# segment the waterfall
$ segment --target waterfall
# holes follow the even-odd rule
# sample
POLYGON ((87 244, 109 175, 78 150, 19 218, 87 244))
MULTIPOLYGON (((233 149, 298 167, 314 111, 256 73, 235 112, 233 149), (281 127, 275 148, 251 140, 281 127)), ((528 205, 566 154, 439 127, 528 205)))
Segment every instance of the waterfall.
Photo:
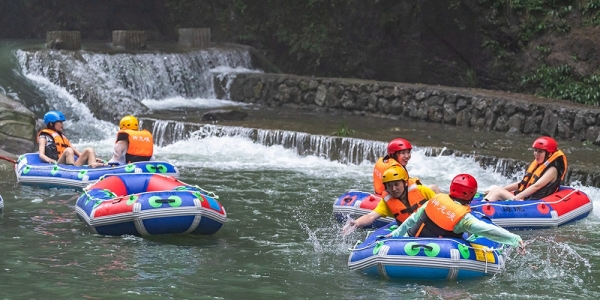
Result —
MULTIPOLYGON (((218 79, 221 84, 225 75, 219 74, 219 70, 244 69, 252 69, 250 52, 244 47, 226 47, 222 48, 209 48, 191 52, 171 53, 162 53, 158 52, 130 54, 126 53, 109 54, 86 51, 67 51, 45 50, 33 51, 17 50, 16 54, 22 73, 33 81, 39 78, 62 88, 89 108, 96 118, 113 121, 124 113, 135 114, 147 113, 149 109, 140 102, 144 100, 161 100, 176 97, 191 99, 196 98, 217 99, 222 94, 215 91, 215 75, 220 76, 218 79)), ((69 113, 69 108, 64 106, 62 98, 48 97, 48 105, 53 108, 64 109, 69 113)))

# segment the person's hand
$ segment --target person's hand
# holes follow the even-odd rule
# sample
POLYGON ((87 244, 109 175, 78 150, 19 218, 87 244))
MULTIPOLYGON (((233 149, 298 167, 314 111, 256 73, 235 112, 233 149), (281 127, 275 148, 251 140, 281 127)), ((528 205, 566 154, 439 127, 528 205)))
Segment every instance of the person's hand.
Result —
POLYGON ((97 163, 99 162, 95 163, 92 163, 90 166, 91 168, 95 168, 103 166, 104 166, 106 165, 102 162, 97 163))
POLYGON ((399 230, 398 229, 400 228, 398 228, 394 230, 390 233, 385 236, 386 238, 393 237, 397 237, 401 234, 399 234, 399 230))
POLYGON ((104 160, 103 160, 100 158, 96 158, 96 162, 99 163, 103 163, 104 165, 104 160))
POLYGON ((520 255, 524 255, 526 254, 526 250, 524 241, 522 240, 521 240, 519 245, 517 249, 517 251, 520 255))
POLYGON ((353 232, 358 226, 357 222, 353 219, 349 218, 348 220, 342 229, 341 234, 345 236, 353 232))
POLYGON ((524 198, 519 195, 521 194, 516 194, 518 195, 515 195, 509 198, 508 200, 518 201, 522 201, 523 199, 524 198))

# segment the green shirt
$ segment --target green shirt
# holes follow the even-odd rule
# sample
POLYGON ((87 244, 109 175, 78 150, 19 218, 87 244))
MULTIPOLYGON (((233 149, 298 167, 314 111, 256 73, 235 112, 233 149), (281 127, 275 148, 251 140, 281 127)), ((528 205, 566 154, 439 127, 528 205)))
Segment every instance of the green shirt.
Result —
MULTIPOLYGON (((453 232, 459 234, 465 232, 490 239, 491 240, 499 243, 506 244, 517 247, 522 239, 519 235, 514 234, 502 228, 492 224, 487 223, 478 219, 468 212, 455 226, 453 232)), ((415 225, 423 213, 426 207, 429 202, 427 202, 414 213, 390 234, 393 236, 405 236, 408 229, 415 225)))

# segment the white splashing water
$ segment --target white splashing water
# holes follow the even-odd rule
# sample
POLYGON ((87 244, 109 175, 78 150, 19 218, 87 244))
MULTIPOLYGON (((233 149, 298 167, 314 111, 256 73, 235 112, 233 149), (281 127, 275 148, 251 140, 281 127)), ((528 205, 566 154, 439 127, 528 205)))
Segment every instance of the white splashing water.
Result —
POLYGON ((141 102, 148 107, 153 110, 160 110, 178 108, 216 108, 221 107, 241 106, 245 106, 250 105, 242 102, 238 102, 227 100, 213 99, 197 98, 189 99, 182 97, 171 97, 173 98, 159 99, 145 99, 141 102))

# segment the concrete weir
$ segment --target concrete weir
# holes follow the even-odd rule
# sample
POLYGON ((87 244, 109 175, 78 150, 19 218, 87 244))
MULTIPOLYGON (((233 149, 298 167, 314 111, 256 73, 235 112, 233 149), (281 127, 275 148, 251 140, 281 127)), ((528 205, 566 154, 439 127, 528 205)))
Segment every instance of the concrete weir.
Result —
POLYGON ((113 46, 117 47, 121 47, 127 49, 146 49, 147 35, 146 31, 122 30, 114 30, 112 33, 112 40, 113 46))
POLYGON ((206 47, 210 46, 211 40, 211 28, 181 28, 178 30, 179 38, 179 46, 186 47, 206 47))
POLYGON ((50 49, 63 50, 81 50, 81 35, 79 31, 46 31, 46 48, 50 49))

